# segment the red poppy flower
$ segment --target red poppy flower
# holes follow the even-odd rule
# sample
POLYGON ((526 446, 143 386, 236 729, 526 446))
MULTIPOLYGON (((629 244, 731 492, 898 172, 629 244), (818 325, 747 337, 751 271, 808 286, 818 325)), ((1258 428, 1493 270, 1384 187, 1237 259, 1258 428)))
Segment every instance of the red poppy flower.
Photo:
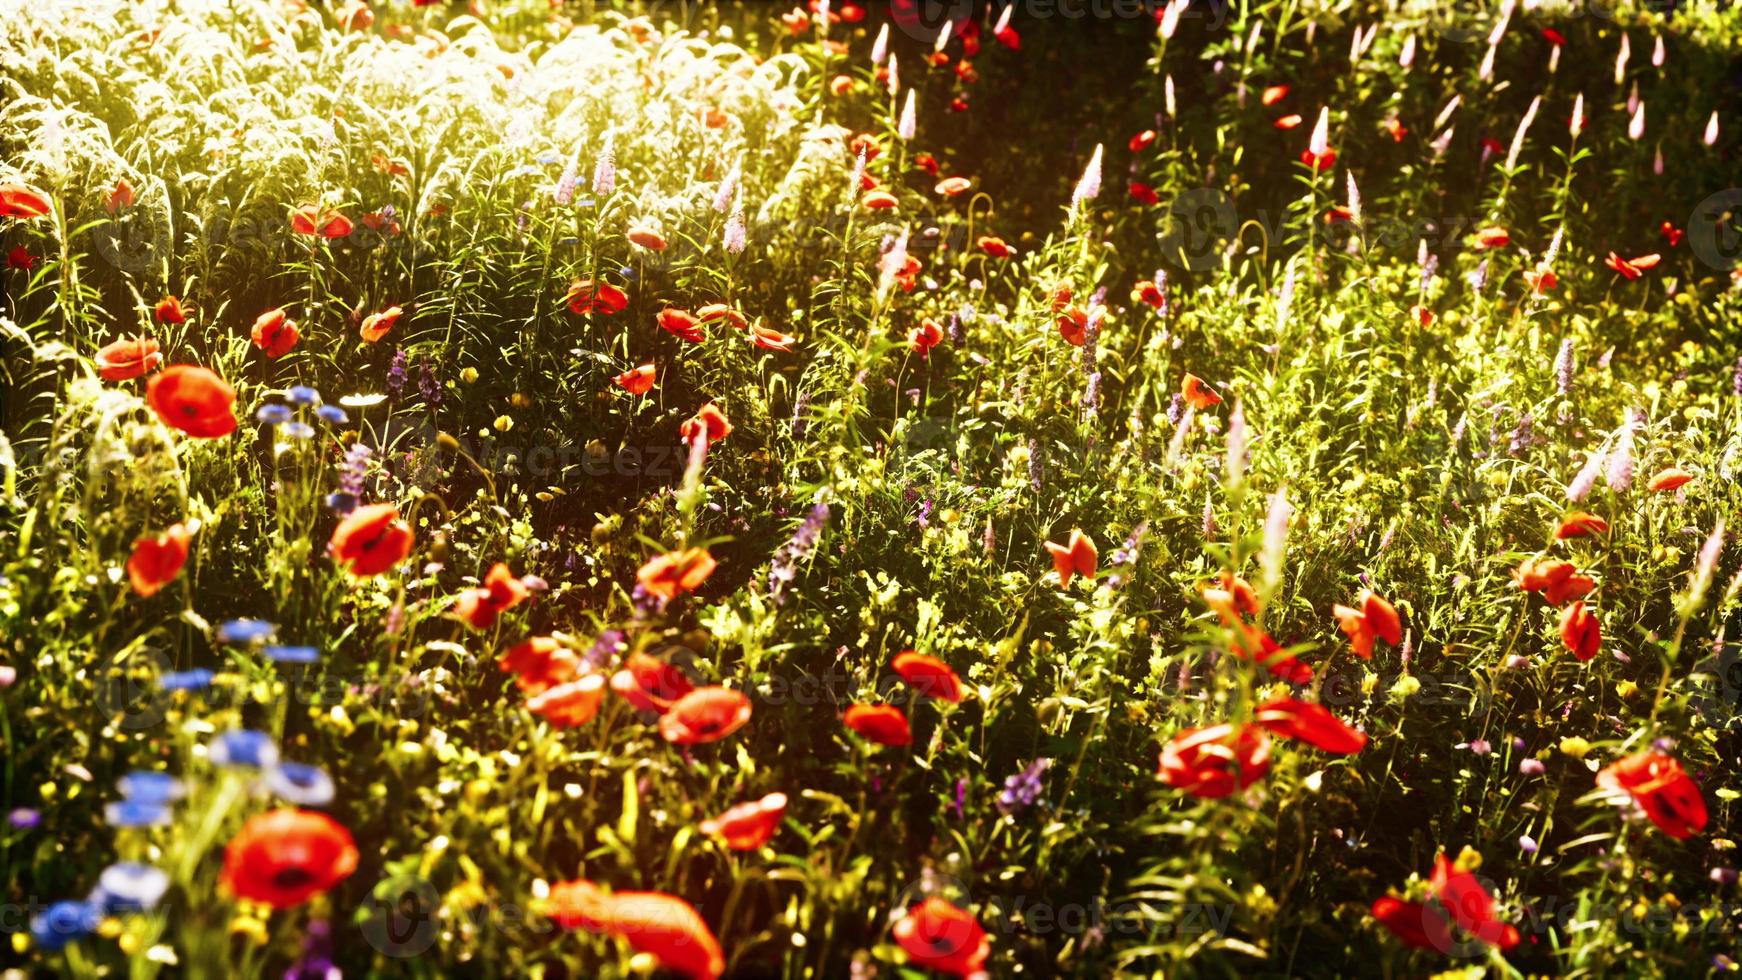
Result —
POLYGON ((1074 575, 1080 575, 1091 581, 1097 572, 1098 552, 1093 540, 1079 530, 1073 530, 1064 545, 1046 541, 1045 545, 1052 558, 1061 588, 1068 589, 1074 575))
POLYGON ((1051 310, 1056 313, 1062 311, 1068 307, 1073 297, 1073 290, 1069 284, 1061 283, 1054 286, 1047 294, 1047 300, 1051 310))
POLYGON ((701 322, 706 323, 716 320, 724 320, 735 329, 744 330, 748 325, 748 320, 742 313, 722 303, 714 303, 703 306, 696 311, 696 316, 701 322))
POLYGON ((898 199, 891 193, 881 190, 873 190, 864 194, 861 200, 861 205, 865 208, 871 210, 895 209, 898 205, 898 199))
POLYGON ((1333 613, 1341 630, 1349 637, 1353 651, 1364 659, 1370 659, 1375 640, 1382 639, 1395 646, 1402 642, 1401 622, 1394 607, 1387 601, 1368 590, 1364 590, 1361 596, 1361 606, 1359 610, 1338 604, 1333 607, 1333 613))
POLYGON ((1148 205, 1155 205, 1159 203, 1159 197, 1153 187, 1147 184, 1136 181, 1130 181, 1128 185, 1129 194, 1134 199, 1148 205))
POLYGON ((1560 622, 1560 634, 1564 645, 1580 662, 1587 662, 1594 658, 1600 650, 1602 638, 1600 621, 1596 615, 1588 610, 1583 600, 1573 602, 1563 610, 1560 622))
POLYGON ((534 695, 577 678, 582 672, 581 661, 572 650, 552 636, 532 636, 509 648, 498 661, 499 668, 516 675, 516 684, 524 694, 534 695))
POLYGON ((881 154, 881 147, 873 136, 867 133, 861 133, 854 136, 848 146, 850 152, 854 157, 863 156, 867 162, 874 160, 881 154))
POLYGON ((853 90, 854 80, 852 76, 843 74, 832 77, 829 86, 831 94, 838 97, 847 95, 853 90))
POLYGON ((563 300, 572 312, 579 314, 600 314, 609 315, 621 312, 627 307, 629 299, 623 291, 608 283, 584 279, 572 283, 563 300))
POLYGON ((687 311, 666 306, 657 316, 656 320, 661 328, 690 343, 699 343, 705 339, 705 333, 696 317, 687 311))
POLYGON ((382 211, 366 212, 361 218, 362 225, 371 230, 382 232, 389 237, 400 234, 402 230, 401 222, 382 211))
POLYGON ((51 212, 52 204, 49 198, 43 193, 25 185, 16 183, 0 183, 0 216, 26 220, 45 216, 51 212))
POLYGON ((915 166, 925 171, 931 176, 937 176, 940 169, 939 163, 933 155, 926 153, 922 153, 914 155, 913 162, 915 166))
POLYGON ((1510 234, 1506 229, 1496 226, 1489 226, 1478 231, 1475 236, 1475 247, 1482 250, 1488 250, 1506 247, 1511 241, 1510 234))
POLYGON ((964 696, 962 684, 957 674, 948 664, 937 658, 910 650, 904 650, 893 659, 892 666, 899 676, 919 694, 958 704, 964 696))
POLYGON ((1412 306, 1410 310, 1411 317, 1420 325, 1424 327, 1431 325, 1435 319, 1435 315, 1432 311, 1421 305, 1417 304, 1412 306))
POLYGON ((1304 120, 1302 116, 1298 114, 1286 114, 1276 119, 1273 123, 1274 127, 1285 131, 1294 129, 1301 125, 1304 120))
POLYGON ((668 246, 667 240, 660 234, 652 229, 644 228, 631 228, 626 235, 627 240, 636 246, 657 252, 663 252, 668 246))
POLYGON ((1021 38, 1019 32, 1014 26, 1008 24, 994 31, 993 37, 1010 50, 1021 51, 1021 38))
POLYGON ((894 937, 915 964, 935 971, 960 977, 983 975, 990 952, 990 939, 972 914, 940 898, 932 897, 911 907, 905 916, 896 922, 892 930, 894 937))
POLYGON ((297 325, 290 319, 281 307, 261 314, 254 323, 252 330, 253 343, 271 359, 281 358, 295 347, 300 335, 297 325))
POLYGON ((1566 42, 1564 35, 1557 30, 1551 27, 1544 27, 1541 31, 1542 36, 1554 46, 1559 47, 1564 46, 1566 42))
POLYGON ((1266 107, 1273 106, 1284 99, 1290 93, 1290 88, 1287 84, 1265 87, 1261 96, 1261 104, 1266 107))
POLYGON ((1376 640, 1376 634, 1368 620, 1359 610, 1340 604, 1335 604, 1332 611, 1340 629, 1350 640, 1352 651, 1361 659, 1370 659, 1376 640))
POLYGON ((1498 155, 1506 152, 1506 147, 1493 137, 1485 135, 1481 138, 1480 142, 1486 154, 1491 155, 1498 155))
POLYGON ((1195 409, 1201 411, 1221 403, 1223 399, 1218 393, 1199 377, 1189 373, 1185 375, 1182 387, 1182 394, 1186 402, 1195 409))
POLYGON ((1138 282, 1131 292, 1132 301, 1145 304, 1160 310, 1166 304, 1166 297, 1159 285, 1150 279, 1143 279, 1138 282))
POLYGON ((611 676, 610 687, 626 700, 637 710, 663 714, 678 700, 695 690, 694 686, 676 666, 644 653, 634 653, 624 660, 622 669, 611 676))
POLYGON ((1057 317, 1056 324, 1061 337, 1073 346, 1082 347, 1086 342, 1086 330, 1088 319, 1088 312, 1079 306, 1070 306, 1057 317))
POLYGON ((236 897, 280 908, 296 906, 333 887, 356 870, 359 854, 350 832, 323 813, 287 808, 269 811, 249 819, 226 847, 222 878, 223 885, 236 897))
POLYGON ((680 427, 680 436, 686 443, 702 438, 710 445, 729 436, 734 427, 714 403, 710 402, 700 408, 692 418, 684 422, 680 427))
POLYGON ((1387 895, 1375 901, 1370 909, 1374 918, 1409 946, 1420 949, 1450 950, 1452 942, 1448 924, 1439 912, 1421 902, 1405 901, 1387 895))
POLYGON ((602 931, 610 917, 610 896, 591 882, 583 879, 553 883, 540 911, 560 927, 569 930, 584 928, 591 931, 602 931))
POLYGON ((125 567, 133 590, 142 597, 150 597, 159 591, 176 577, 184 565, 189 551, 191 535, 184 525, 177 523, 156 536, 140 537, 136 541, 125 567))
POLYGON ((716 980, 725 970, 725 960, 717 939, 695 908, 680 898, 662 892, 619 892, 609 895, 589 881, 579 880, 552 885, 543 912, 564 929, 581 928, 622 938, 638 951, 650 955, 666 968, 698 980, 716 980))
POLYGON ((771 793, 759 800, 733 806, 717 817, 702 822, 699 829, 707 835, 721 838, 729 849, 744 851, 756 850, 766 844, 777 830, 784 816, 788 800, 785 793, 771 793))
POLYGON ((385 573, 407 559, 414 543, 414 532, 400 517, 395 505, 388 502, 358 507, 345 517, 331 534, 328 551, 335 562, 348 568, 350 574, 361 577, 385 573))
POLYGON ((7 266, 12 269, 27 271, 34 267, 37 259, 23 246, 16 246, 7 253, 7 266))
POLYGON ((910 348, 924 357, 929 355, 930 350, 937 346, 942 341, 944 333, 940 325, 930 318, 924 318, 920 324, 909 331, 908 338, 910 348))
POLYGON ((1367 744, 1368 738, 1337 718, 1322 705, 1305 703, 1285 696, 1258 707, 1255 717, 1256 722, 1272 733, 1306 742, 1328 753, 1344 755, 1357 753, 1367 744))
POLYGON ((618 375, 614 379, 615 383, 630 393, 636 395, 642 395, 652 389, 656 382, 657 372, 655 365, 649 363, 631 369, 618 375))
POLYGON ((1685 231, 1676 227, 1672 222, 1666 220, 1660 225, 1660 230, 1668 245, 1673 248, 1679 245, 1685 239, 1685 231))
POLYGON ((1386 600, 1369 590, 1364 590, 1361 596, 1362 614, 1379 638, 1394 646, 1402 643, 1402 630, 1400 618, 1394 606, 1386 600))
POLYGON ((1562 583, 1575 574, 1577 568, 1570 561, 1542 558, 1528 558, 1512 573, 1515 584, 1523 591, 1542 591, 1554 585, 1562 583))
POLYGON ((668 601, 698 588, 715 570, 716 562, 706 549, 698 547, 656 556, 645 563, 637 573, 637 580, 647 592, 668 601))
POLYGON ((158 342, 153 339, 146 338, 135 340, 117 340, 99 350, 95 358, 101 379, 113 381, 127 380, 141 376, 157 368, 162 360, 158 342))
POLYGON ((1331 110, 1319 110, 1319 124, 1313 126, 1312 139, 1305 150, 1301 150, 1301 164, 1307 164, 1314 172, 1327 171, 1336 165, 1336 150, 1331 150, 1331 145, 1327 139, 1331 122, 1331 110))
POLYGON ((1351 208, 1341 205, 1334 205, 1329 207, 1324 216, 1324 220, 1327 225, 1343 223, 1353 223, 1355 214, 1351 208))
POLYGON ((902 268, 891 277, 902 287, 904 292, 909 293, 913 292, 917 285, 917 276, 922 267, 920 261, 910 254, 904 261, 902 268))
POLYGON ((1585 537, 1594 534, 1607 534, 1610 529, 1609 523, 1597 515, 1584 511, 1576 511, 1564 517, 1556 529, 1556 539, 1563 540, 1585 537))
POLYGON ((123 178, 116 182, 116 186, 105 195, 105 207, 108 213, 112 215, 132 206, 136 199, 135 191, 130 182, 123 178))
POLYGON ((299 208, 292 214, 291 225, 293 233, 306 236, 315 236, 332 239, 346 237, 352 233, 353 225, 349 218, 333 209, 324 209, 314 204, 307 204, 299 208))
POLYGON ((335 17, 339 26, 349 31, 366 31, 374 24, 375 13, 364 0, 350 0, 335 12, 335 17))
POLYGON ((1382 124, 1387 133, 1393 138, 1394 143, 1401 143, 1408 134, 1409 130, 1401 122, 1397 117, 1393 116, 1387 118, 1382 124))
POLYGON ((1260 607, 1256 590, 1243 578, 1228 570, 1223 570, 1215 579, 1216 586, 1228 597, 1226 601, 1234 614, 1256 616, 1260 607))
POLYGON ((1558 276, 1551 270, 1528 270, 1524 273, 1524 277, 1534 293, 1543 294, 1553 290, 1558 286, 1558 276))
POLYGON ((179 324, 184 323, 186 319, 185 311, 178 297, 168 296, 158 302, 154 308, 154 316, 161 322, 179 324))
POLYGON ((1430 891, 1459 927, 1485 944, 1507 950, 1519 944, 1520 937, 1515 927, 1497 921, 1495 902, 1474 874, 1467 871, 1459 871, 1451 860, 1441 853, 1436 859, 1435 869, 1430 880, 1430 891))
POLYGON ((1604 264, 1630 281, 1639 279, 1645 271, 1654 267, 1661 261, 1661 256, 1655 253, 1628 259, 1623 258, 1612 251, 1607 254, 1604 264))
MULTIPOLYGON (((174 365, 152 376, 147 383, 146 400, 164 423, 196 438, 216 438, 226 436, 235 430, 237 423, 233 410, 236 391, 219 376, 206 368, 188 365, 174 365)), ((155 356, 155 343, 151 343, 152 352, 145 358, 148 362, 155 356)))
POLYGON ((1693 475, 1677 467, 1672 466, 1661 470, 1650 478, 1647 485, 1648 489, 1654 492, 1666 492, 1676 490, 1695 479, 1693 475))
POLYGON ((371 165, 380 173, 392 176, 402 176, 409 175, 410 171, 409 164, 403 160, 394 158, 385 153, 377 151, 371 155, 371 165))
POLYGON ((494 624, 499 614, 517 605, 528 597, 529 591, 521 580, 513 575, 506 564, 498 562, 492 566, 481 587, 467 590, 458 597, 454 609, 455 616, 476 629, 484 629, 494 624))
POLYGON ((1698 784, 1685 772, 1677 760, 1661 752, 1649 751, 1624 758, 1604 768, 1595 778, 1598 786, 1615 793, 1626 792, 1658 827, 1677 840, 1684 840, 1702 831, 1708 820, 1707 808, 1698 784))
POLYGON ((1132 136, 1128 142, 1128 148, 1133 153, 1141 153, 1155 143, 1158 133, 1152 129, 1147 129, 1132 136))
POLYGON ((971 189, 972 183, 967 177, 953 176, 940 181, 934 188, 935 192, 941 196, 954 197, 961 195, 971 189))
POLYGON ((685 745, 703 744, 723 740, 744 726, 752 715, 752 706, 749 698, 740 691, 718 686, 709 686, 696 689, 678 698, 662 716, 659 723, 660 734, 669 742, 685 745))
POLYGON ((907 718, 900 708, 886 704, 874 705, 856 704, 847 708, 842 718, 846 726, 863 738, 884 746, 898 747, 910 745, 912 741, 912 734, 907 718))
POLYGON ((1239 789, 1244 789, 1264 776, 1270 765, 1269 738, 1259 726, 1219 725, 1181 731, 1166 744, 1161 754, 1159 772, 1164 783, 1197 797, 1210 799, 1227 797, 1239 789))
POLYGON ((1574 574, 1559 582, 1554 583, 1542 590, 1545 600, 1556 607, 1570 601, 1579 599, 1589 594, 1595 587, 1595 581, 1584 574, 1574 574))
MULTIPOLYGON (((1235 620, 1230 620, 1229 613, 1223 613, 1225 623, 1235 630, 1236 641, 1230 649, 1233 655, 1263 663, 1271 675, 1282 678, 1292 684, 1303 685, 1312 682, 1314 673, 1311 667, 1293 655, 1285 652, 1283 647, 1267 633, 1249 624, 1235 620)), ((1215 590, 1205 595, 1207 602, 1215 590)))
POLYGON ((986 254, 995 258, 1006 258, 1014 254, 1015 250, 1000 238, 995 236, 980 236, 976 242, 977 247, 986 254))
POLYGON ((575 679, 555 685, 528 697, 526 704, 527 709, 559 728, 583 727, 596 717, 603 703, 607 679, 601 674, 585 673, 575 679))
POLYGON ((360 326, 360 336, 365 342, 374 343, 380 341, 395 325, 404 312, 400 306, 393 306, 365 317, 360 326))
POLYGON ((782 352, 790 352, 797 338, 765 326, 760 321, 750 328, 748 336, 751 343, 760 348, 782 352))

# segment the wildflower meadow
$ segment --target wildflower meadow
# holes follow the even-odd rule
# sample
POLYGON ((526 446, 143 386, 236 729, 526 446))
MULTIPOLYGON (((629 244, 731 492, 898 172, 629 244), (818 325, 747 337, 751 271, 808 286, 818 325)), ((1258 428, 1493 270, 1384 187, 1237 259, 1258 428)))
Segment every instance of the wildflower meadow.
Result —
POLYGON ((1724 976, 1742 962, 1742 780, 1742 11, 1721 0, 782 0, 0 0, 0 977, 385 977, 1724 976))

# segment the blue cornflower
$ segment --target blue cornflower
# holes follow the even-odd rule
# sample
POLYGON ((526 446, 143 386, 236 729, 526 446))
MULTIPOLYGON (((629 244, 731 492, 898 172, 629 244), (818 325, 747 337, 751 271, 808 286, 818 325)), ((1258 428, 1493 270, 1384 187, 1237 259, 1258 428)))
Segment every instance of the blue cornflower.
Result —
POLYGON ((266 640, 272 637, 276 631, 276 626, 263 620, 244 618, 224 622, 218 627, 217 634, 218 642, 226 644, 249 644, 266 640))
POLYGON ((118 790, 127 801, 148 805, 164 806, 185 796, 186 786, 182 781, 166 773, 154 771, 139 770, 128 773, 118 781, 118 790))
POLYGON ((320 659, 320 651, 314 646, 285 646, 275 645, 265 647, 262 652, 270 659, 278 662, 291 663, 314 663, 320 659))
POLYGON ((298 421, 293 421, 284 424, 281 428, 286 435, 293 438, 306 440, 313 437, 316 433, 315 429, 306 422, 298 421))
POLYGON ((106 804, 105 811, 105 822, 112 826, 121 827, 144 827, 165 825, 169 823, 171 814, 167 807, 159 804, 127 800, 106 804))
POLYGON ((270 791, 288 802, 305 806, 321 806, 331 802, 335 794, 334 784, 330 776, 318 767, 294 762, 285 762, 266 772, 265 785, 270 791))
POLYGON ((316 409, 316 414, 321 420, 335 425, 348 423, 348 415, 341 407, 334 405, 323 405, 316 409))
POLYGON ((278 763, 279 751, 271 736, 263 732, 245 729, 235 729, 218 736, 208 746, 208 760, 221 767, 232 767, 243 766, 264 769, 270 769, 278 763))
POLYGON ((316 406, 322 404, 322 399, 320 393, 312 387, 304 385, 296 385, 286 391, 286 397, 294 404, 308 406, 316 406))
POLYGON ((168 889, 170 882, 167 874, 155 867, 135 862, 121 862, 110 866, 103 871, 88 901, 109 914, 141 912, 154 908, 168 889))
POLYGON ((284 424, 292 419, 292 410, 287 406, 279 404, 268 404, 259 408, 256 413, 256 419, 262 423, 274 425, 284 424))
POLYGON ((201 690, 211 686, 215 677, 214 671, 203 668, 197 668, 192 670, 167 673, 160 677, 160 686, 167 690, 201 690))
POLYGON ((358 497, 354 494, 342 491, 326 495, 324 499, 325 506, 336 513, 342 515, 349 514, 358 506, 358 497))
POLYGON ((46 952, 58 952, 69 943, 88 935, 96 929, 102 918, 101 910, 88 902, 76 901, 62 901, 53 904, 41 914, 31 919, 30 930, 36 946, 46 952))

